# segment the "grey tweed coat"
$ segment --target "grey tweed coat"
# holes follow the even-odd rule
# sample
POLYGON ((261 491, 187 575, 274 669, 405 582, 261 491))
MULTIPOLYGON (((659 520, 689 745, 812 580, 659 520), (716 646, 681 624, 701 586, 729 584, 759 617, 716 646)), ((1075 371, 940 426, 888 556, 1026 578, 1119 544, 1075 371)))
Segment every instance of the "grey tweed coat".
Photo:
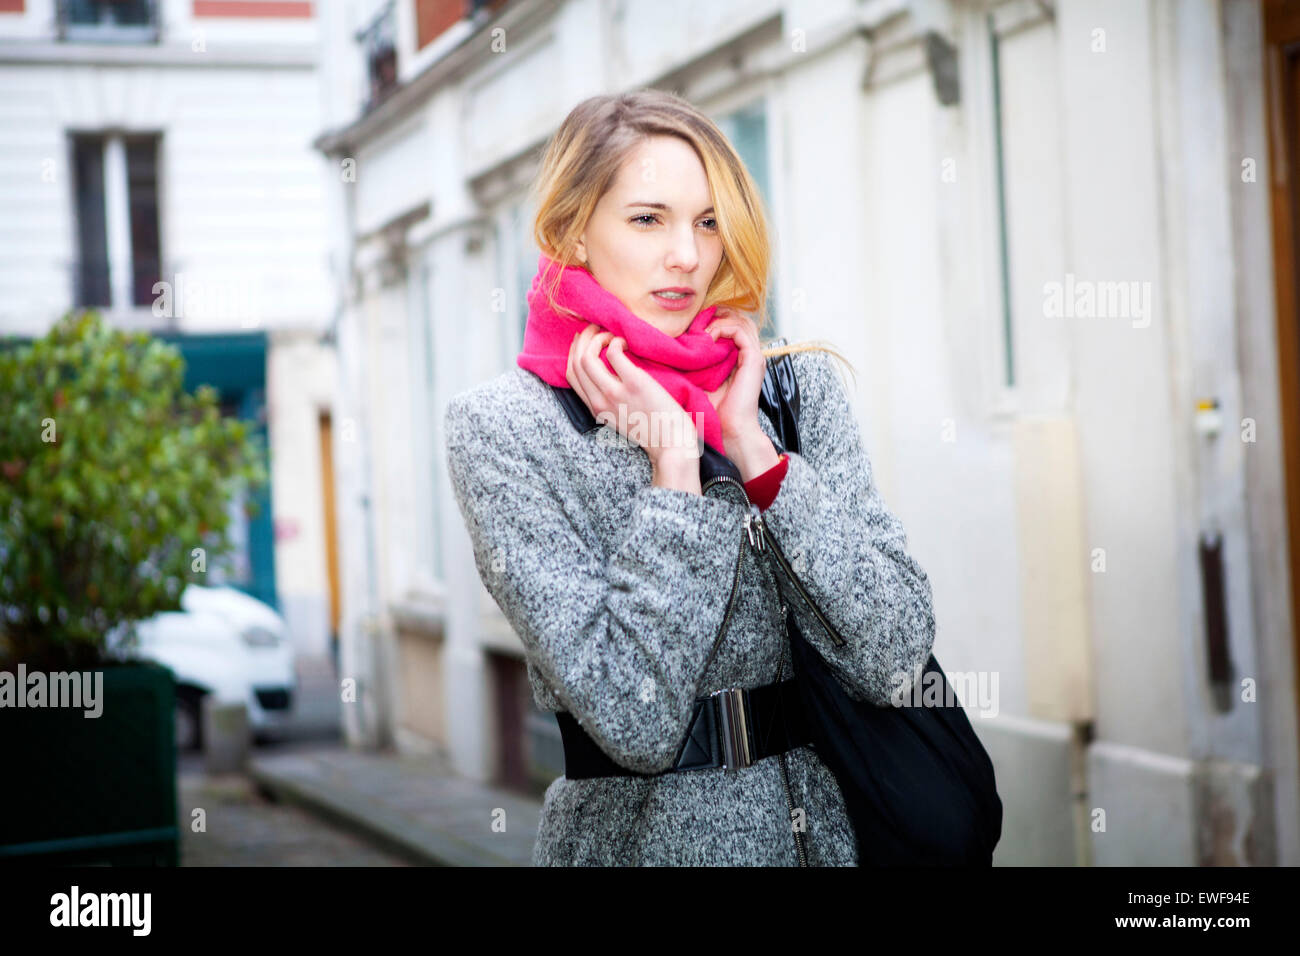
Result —
MULTIPOLYGON (((578 431, 549 384, 518 366, 451 399, 444 418, 448 468, 481 579, 526 648, 529 684, 540 709, 570 712, 605 753, 626 768, 650 774, 670 768, 689 725, 695 698, 726 687, 754 687, 792 676, 782 607, 791 607, 802 630, 854 698, 887 703, 900 675, 913 675, 931 653, 935 630, 929 578, 907 551, 904 530, 879 496, 844 387, 825 352, 793 354, 801 397, 799 429, 803 454, 792 454, 778 496, 762 516, 813 602, 848 643, 839 648, 791 586, 749 542, 744 520, 750 510, 741 485, 716 481, 701 495, 655 486, 646 452, 604 424, 578 431)), ((800 865, 798 838, 808 865, 856 865, 855 838, 836 779, 807 745, 786 753, 789 799, 778 756, 764 758, 745 768, 668 773, 658 777, 557 778, 545 792, 534 865, 800 865)), ((772 439, 777 434, 761 412, 760 424, 772 439)))

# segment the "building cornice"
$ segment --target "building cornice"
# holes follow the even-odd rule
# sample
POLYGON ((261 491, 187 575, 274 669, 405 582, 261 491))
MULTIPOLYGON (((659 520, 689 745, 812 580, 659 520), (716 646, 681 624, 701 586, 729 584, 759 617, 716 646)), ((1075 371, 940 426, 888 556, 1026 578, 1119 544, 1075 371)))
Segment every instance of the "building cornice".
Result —
POLYGON ((509 4, 495 15, 484 8, 470 23, 475 27, 463 40, 409 81, 395 90, 369 112, 343 127, 323 134, 312 142, 315 147, 328 155, 351 155, 358 145, 378 135, 419 109, 438 88, 483 62, 483 57, 492 55, 493 33, 496 28, 503 28, 508 36, 511 32, 526 33, 552 17, 563 5, 564 0, 540 0, 534 3, 509 4))
POLYGON ((113 44, 36 41, 19 42, 10 40, 0 42, 0 64, 55 65, 62 66, 75 65, 138 67, 175 66, 199 68, 224 67, 250 67, 316 69, 321 50, 317 44, 261 44, 241 46, 213 45, 203 52, 195 52, 188 43, 154 45, 140 44, 113 44))

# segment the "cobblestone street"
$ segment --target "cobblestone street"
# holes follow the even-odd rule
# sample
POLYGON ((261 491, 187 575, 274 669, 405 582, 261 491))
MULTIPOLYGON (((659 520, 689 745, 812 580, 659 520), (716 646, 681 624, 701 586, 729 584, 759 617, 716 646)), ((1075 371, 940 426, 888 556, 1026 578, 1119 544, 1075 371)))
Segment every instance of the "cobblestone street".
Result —
POLYGON ((408 866, 408 861, 378 849, 366 841, 328 824, 295 806, 274 803, 261 794, 248 776, 239 773, 207 775, 199 759, 185 758, 178 767, 178 795, 181 827, 181 866, 408 866), (193 832, 194 809, 201 808, 206 812, 206 832, 193 832))

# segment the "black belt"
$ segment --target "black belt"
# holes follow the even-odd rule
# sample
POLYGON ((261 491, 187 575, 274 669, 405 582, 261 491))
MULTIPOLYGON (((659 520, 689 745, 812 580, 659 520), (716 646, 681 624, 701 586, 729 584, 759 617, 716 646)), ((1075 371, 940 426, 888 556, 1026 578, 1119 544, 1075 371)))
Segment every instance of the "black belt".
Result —
POLYGON ((630 770, 615 762, 595 743, 570 713, 563 711, 555 713, 563 741, 566 779, 577 779, 607 776, 655 777, 667 773, 711 769, 737 769, 808 743, 811 739, 798 695, 797 678, 751 689, 731 688, 696 699, 689 729, 672 767, 659 773, 649 774, 630 770))

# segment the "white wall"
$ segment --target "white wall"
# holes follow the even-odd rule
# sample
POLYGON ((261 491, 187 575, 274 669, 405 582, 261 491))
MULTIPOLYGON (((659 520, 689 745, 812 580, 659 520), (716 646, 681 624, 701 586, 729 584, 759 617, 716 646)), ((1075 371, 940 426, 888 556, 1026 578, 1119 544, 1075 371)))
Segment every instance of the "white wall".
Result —
MULTIPOLYGON (((1026 824, 1013 838, 1045 834, 1043 854, 1015 847, 1024 862, 1196 861, 1197 761, 1216 749, 1243 761, 1259 760, 1257 715, 1212 720, 1201 684, 1200 591, 1192 566, 1204 475, 1195 460, 1189 399, 1204 379, 1232 400, 1238 371, 1230 349, 1233 269, 1224 261, 1231 197, 1214 172, 1225 167, 1217 8, 1212 2, 1060 0, 1052 22, 1034 2, 1001 6, 1000 23, 1024 22, 1001 42, 1003 134, 1015 384, 1006 385, 990 63, 981 16, 968 4, 884 2, 719 4, 666 16, 662 4, 607 5, 575 0, 535 30, 508 33, 506 50, 471 62, 412 115, 361 150, 373 180, 355 191, 363 233, 427 198, 433 217, 412 230, 433 275, 428 315, 436 345, 437 402, 499 372, 507 330, 489 304, 493 289, 513 287, 510 264, 475 217, 500 223, 517 193, 500 184, 518 173, 513 164, 587 94, 657 82, 663 75, 706 108, 766 95, 783 331, 794 339, 830 338, 859 372, 849 390, 878 483, 933 584, 938 624, 936 651, 946 669, 996 672, 1003 720, 983 727, 1004 766, 1022 771, 1004 782, 1026 824), (1044 309, 1046 283, 1150 282, 1150 315, 1053 317, 1044 309), (959 45, 961 103, 939 105, 917 35, 918 24, 946 31, 959 45), (1088 806, 1074 802, 1084 761, 1070 725, 1095 720, 1087 799, 1119 812, 1109 836, 1088 840, 1088 806), (738 51, 748 74, 714 51, 750 30, 753 46, 738 51), (1162 801, 1181 810, 1142 834, 1162 801), (854 16, 873 27, 872 41, 851 31, 854 16), (1096 548, 1105 549, 1105 571, 1094 568, 1096 548)), ((438 475, 449 594, 479 596, 448 605, 448 708, 456 764, 473 774, 487 766, 481 648, 493 642, 479 612, 486 606, 451 493, 438 475)), ((410 464, 400 443, 402 374, 376 351, 367 374, 392 378, 371 391, 372 414, 391 414, 372 470, 384 502, 376 516, 384 593, 397 594, 408 577, 409 531, 397 521, 410 464)), ((1239 455, 1220 462, 1222 513, 1240 539, 1243 530, 1239 455)), ((1249 568, 1234 571, 1234 632, 1250 641, 1249 568)), ((394 326, 412 318, 408 297, 391 301, 394 326)))
MULTIPOLYGON (((318 415, 331 410, 337 378, 335 353, 310 336, 284 334, 273 339, 268 355, 267 397, 274 519, 279 530, 275 545, 276 582, 280 604, 299 656, 322 658, 329 655, 330 614, 321 453, 318 415)), ((337 448, 339 441, 339 422, 332 422, 332 441, 337 448)))
MULTIPOLYGON (((72 304, 72 270, 78 255, 72 175, 66 133, 110 129, 160 132, 159 209, 165 280, 175 282, 175 271, 233 296, 247 295, 257 311, 234 314, 192 307, 177 324, 185 332, 294 325, 320 327, 333 302, 327 262, 326 163, 310 146, 322 123, 319 87, 311 60, 285 65, 211 65, 202 53, 177 62, 145 52, 135 64, 23 59, 15 42, 0 38, 0 171, 0 305, 0 327, 24 334, 37 334, 72 304)), ((47 47, 67 58, 77 52, 50 42, 47 47)))

